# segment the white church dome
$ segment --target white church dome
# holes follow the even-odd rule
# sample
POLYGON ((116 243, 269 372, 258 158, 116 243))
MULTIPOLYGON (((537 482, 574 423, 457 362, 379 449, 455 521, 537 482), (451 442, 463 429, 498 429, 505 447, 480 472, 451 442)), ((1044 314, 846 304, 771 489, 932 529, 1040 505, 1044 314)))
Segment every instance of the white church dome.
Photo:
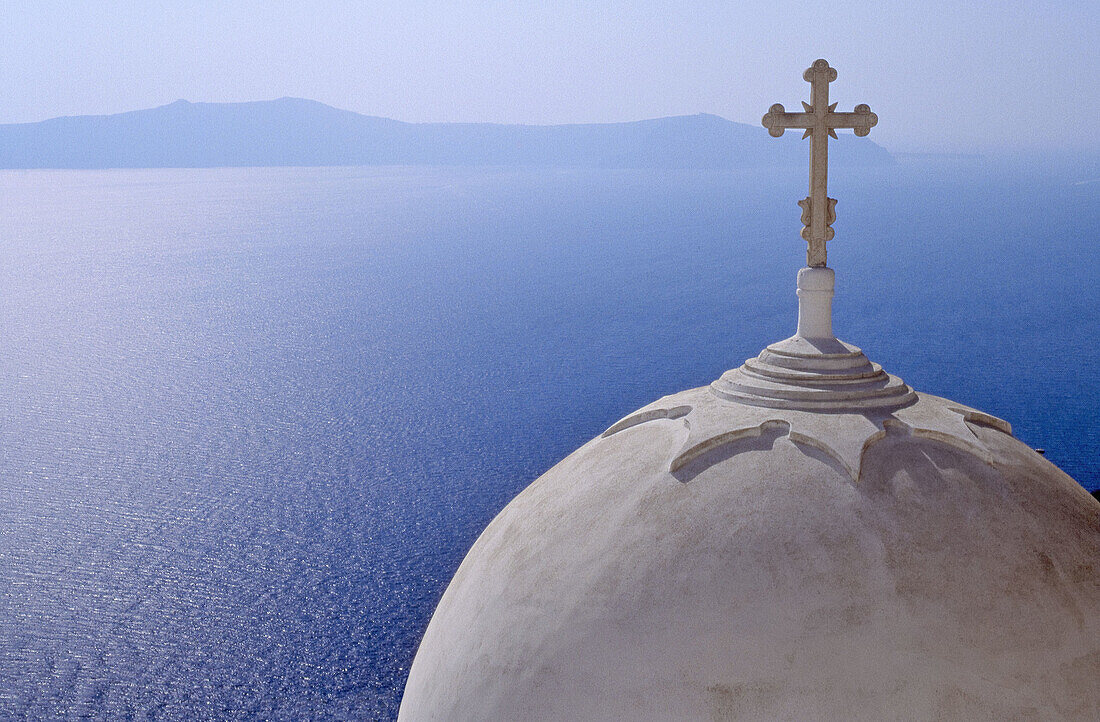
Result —
POLYGON ((667 396, 627 417, 562 461, 517 496, 491 523, 465 558, 434 614, 412 667, 401 708, 401 720, 1001 719, 1099 719, 1100 711, 1100 505, 1079 484, 1011 435, 1008 423, 944 399, 914 392, 852 349, 815 354, 812 342, 795 336, 706 387, 667 396))
MULTIPOLYGON (((832 270, 825 267, 823 231, 811 265, 798 273, 799 331, 709 385, 662 398, 619 421, 531 484, 492 521, 466 556, 433 615, 411 669, 399 714, 405 721, 833 719, 1100 719, 1100 503, 1068 476, 1013 436, 1008 423, 960 404, 914 391, 831 333, 832 270)), ((772 106, 789 128, 798 119, 772 106)), ((810 68, 829 80, 827 63, 810 68)))

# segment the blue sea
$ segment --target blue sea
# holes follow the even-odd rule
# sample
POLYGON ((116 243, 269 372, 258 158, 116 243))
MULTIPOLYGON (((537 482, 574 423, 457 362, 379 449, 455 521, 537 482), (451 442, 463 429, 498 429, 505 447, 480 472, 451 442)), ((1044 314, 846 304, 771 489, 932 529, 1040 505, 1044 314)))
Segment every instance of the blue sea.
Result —
MULTIPOLYGON (((795 330, 795 274, 805 258, 796 201, 805 195, 805 169, 730 171, 409 168, 197 169, 0 172, 0 718, 185 719, 391 719, 428 616, 464 554, 491 517, 538 475, 623 415, 667 393, 702 385, 795 330)), ((840 200, 829 258, 837 273, 836 332, 919 390, 952 398, 1010 421, 1016 434, 1091 489, 1100 486, 1100 179, 1064 167, 996 165, 971 159, 909 159, 893 168, 834 170, 829 191, 840 200)))

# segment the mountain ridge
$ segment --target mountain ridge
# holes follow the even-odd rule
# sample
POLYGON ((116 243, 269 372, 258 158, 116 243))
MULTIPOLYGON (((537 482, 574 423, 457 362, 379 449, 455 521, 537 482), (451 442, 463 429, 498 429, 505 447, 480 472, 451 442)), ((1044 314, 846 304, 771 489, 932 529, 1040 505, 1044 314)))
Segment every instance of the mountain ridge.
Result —
MULTIPOLYGON (((340 109, 313 100, 288 97, 271 100, 213 104, 180 100, 158 107, 107 115, 62 116, 37 122, 0 125, 0 169, 372 165, 544 166, 552 167, 729 169, 762 166, 805 165, 807 150, 798 143, 798 134, 773 140, 762 127, 738 123, 707 113, 612 123, 545 125, 485 123, 413 123, 340 109)), ((871 141, 842 135, 829 159, 836 165, 893 165, 891 153, 871 141)))

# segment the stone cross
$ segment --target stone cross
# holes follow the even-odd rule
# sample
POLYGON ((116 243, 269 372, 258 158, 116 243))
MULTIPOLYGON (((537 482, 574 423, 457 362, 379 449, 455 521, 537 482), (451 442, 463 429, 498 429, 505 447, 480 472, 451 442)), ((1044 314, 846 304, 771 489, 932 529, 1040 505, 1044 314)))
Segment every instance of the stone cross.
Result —
POLYGON ((829 83, 836 79, 838 73, 823 59, 818 59, 803 74, 804 79, 811 84, 811 103, 802 102, 805 112, 787 113, 781 104, 773 104, 761 121, 773 137, 781 137, 787 128, 806 129, 803 138, 811 137, 811 155, 809 196, 798 203, 802 210, 802 238, 808 242, 807 265, 811 267, 826 267, 826 242, 835 236, 831 225, 835 220, 835 199, 827 197, 828 135, 837 138, 835 128, 852 128, 857 136, 866 136, 879 120, 866 104, 857 105, 852 112, 834 112, 837 103, 829 104, 829 83))

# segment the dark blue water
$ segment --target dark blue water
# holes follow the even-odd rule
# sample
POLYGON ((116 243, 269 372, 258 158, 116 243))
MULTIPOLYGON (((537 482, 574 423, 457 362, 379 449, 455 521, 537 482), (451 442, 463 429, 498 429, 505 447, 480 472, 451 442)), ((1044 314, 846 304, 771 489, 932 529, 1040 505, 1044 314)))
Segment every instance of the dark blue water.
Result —
MULTIPOLYGON (((794 275, 804 259, 795 200, 804 196, 803 172, 650 172, 398 169, 220 170, 0 173, 0 718, 389 718, 395 714, 410 660, 436 601, 474 537, 507 501, 541 472, 624 414, 666 393, 701 385, 794 330, 794 275)), ((918 389, 953 398, 1009 420, 1018 435, 1091 489, 1100 485, 1100 347, 1097 338, 1100 184, 1085 176, 1036 166, 1025 170, 947 163, 833 174, 831 190, 841 201, 829 259, 838 272, 837 332, 918 389)))

